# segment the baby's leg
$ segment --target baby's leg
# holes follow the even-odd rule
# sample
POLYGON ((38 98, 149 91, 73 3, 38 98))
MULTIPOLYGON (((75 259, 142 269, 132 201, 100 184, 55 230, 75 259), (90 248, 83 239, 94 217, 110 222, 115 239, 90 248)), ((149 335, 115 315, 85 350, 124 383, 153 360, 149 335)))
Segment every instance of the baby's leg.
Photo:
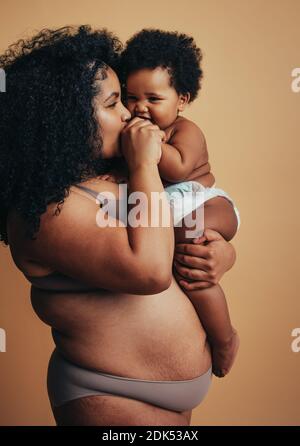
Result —
MULTIPOLYGON (((239 339, 237 334, 231 323, 228 309, 224 293, 219 283, 209 288, 199 290, 191 291, 184 290, 194 306, 208 336, 212 348, 213 366, 213 373, 217 376, 221 377, 226 375, 232 366, 239 346, 239 339)), ((220 233, 226 240, 230 240, 236 232, 237 228, 237 221, 233 207, 229 201, 221 197, 215 197, 204 204, 204 216, 205 228, 213 229, 220 233)), ((186 239, 185 234, 187 229, 182 221, 182 227, 175 227, 175 233, 176 243, 191 242, 191 239, 186 239)))
POLYGON ((212 352, 213 372, 216 376, 221 377, 225 376, 230 370, 233 364, 239 345, 239 339, 236 330, 232 327, 228 309, 224 293, 220 285, 216 284, 209 288, 185 292, 192 303, 207 334, 211 346, 212 352))
POLYGON ((211 199, 204 203, 204 222, 205 228, 209 228, 214 230, 218 232, 223 236, 225 240, 229 241, 233 238, 237 231, 238 221, 234 209, 232 205, 226 198, 218 196, 211 199))

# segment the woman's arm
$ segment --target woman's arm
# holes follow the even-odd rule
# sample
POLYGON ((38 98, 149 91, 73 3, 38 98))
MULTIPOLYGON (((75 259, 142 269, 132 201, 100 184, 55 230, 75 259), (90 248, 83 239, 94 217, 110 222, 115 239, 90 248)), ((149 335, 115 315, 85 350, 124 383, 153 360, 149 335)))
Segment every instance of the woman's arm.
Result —
MULTIPOLYGON (((32 259, 52 269, 68 276, 73 277, 96 287, 118 292, 137 294, 155 294, 168 288, 172 279, 172 260, 174 248, 174 235, 170 217, 169 226, 161 226, 151 227, 150 223, 144 227, 129 227, 109 216, 110 225, 105 227, 98 226, 96 220, 97 209, 94 202, 85 199, 84 207, 81 195, 73 194, 72 200, 66 200, 59 216, 54 216, 52 212, 56 205, 51 205, 47 212, 41 217, 41 228, 35 241, 28 241, 26 250, 32 259)), ((144 120, 134 118, 123 133, 124 145, 124 152, 126 156, 129 168, 129 193, 136 192, 142 192, 146 198, 148 209, 148 222, 151 222, 151 192, 155 191, 163 195, 161 202, 161 212, 169 213, 169 206, 160 178, 157 166, 161 152, 162 133, 159 128, 144 120)))
POLYGON ((193 290, 207 288, 212 286, 218 283, 226 271, 232 268, 236 259, 236 252, 234 247, 231 243, 226 241, 219 233, 211 229, 205 229, 204 234, 201 238, 195 239, 193 244, 188 244, 180 243, 175 245, 175 251, 174 260, 181 263, 174 264, 174 275, 179 284, 186 290, 193 290), (185 280, 181 280, 183 276, 185 280))

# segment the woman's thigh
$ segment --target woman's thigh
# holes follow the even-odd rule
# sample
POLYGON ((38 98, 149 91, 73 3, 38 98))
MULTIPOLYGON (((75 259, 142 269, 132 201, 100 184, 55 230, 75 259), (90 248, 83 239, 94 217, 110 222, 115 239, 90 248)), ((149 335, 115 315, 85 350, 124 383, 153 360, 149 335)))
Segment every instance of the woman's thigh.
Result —
POLYGON ((167 425, 190 426, 192 410, 180 412, 171 411, 146 403, 136 400, 123 397, 113 396, 90 396, 71 401, 59 407, 53 408, 53 413, 58 426, 154 426, 167 425))

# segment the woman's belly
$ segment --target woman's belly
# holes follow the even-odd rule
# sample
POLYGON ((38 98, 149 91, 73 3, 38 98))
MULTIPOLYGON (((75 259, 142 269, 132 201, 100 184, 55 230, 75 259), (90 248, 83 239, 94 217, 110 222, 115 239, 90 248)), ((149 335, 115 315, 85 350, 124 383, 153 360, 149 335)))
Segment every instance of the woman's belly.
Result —
POLYGON ((84 293, 49 293, 32 287, 32 304, 39 317, 52 328, 53 339, 58 349, 65 357, 81 366, 103 372, 131 378, 155 380, 171 380, 192 379, 204 373, 212 363, 205 333, 192 304, 173 279, 170 289, 158 294, 148 296, 98 292, 84 293))

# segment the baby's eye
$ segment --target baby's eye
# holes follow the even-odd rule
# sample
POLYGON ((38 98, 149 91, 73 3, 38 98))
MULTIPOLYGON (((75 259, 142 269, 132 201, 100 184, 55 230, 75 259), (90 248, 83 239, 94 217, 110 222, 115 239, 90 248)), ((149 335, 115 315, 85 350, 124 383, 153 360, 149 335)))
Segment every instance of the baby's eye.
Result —
POLYGON ((107 107, 110 108, 115 108, 115 106, 116 106, 118 102, 115 102, 111 104, 107 107))
POLYGON ((149 100, 153 102, 158 101, 162 100, 161 99, 157 97, 149 97, 149 100))

